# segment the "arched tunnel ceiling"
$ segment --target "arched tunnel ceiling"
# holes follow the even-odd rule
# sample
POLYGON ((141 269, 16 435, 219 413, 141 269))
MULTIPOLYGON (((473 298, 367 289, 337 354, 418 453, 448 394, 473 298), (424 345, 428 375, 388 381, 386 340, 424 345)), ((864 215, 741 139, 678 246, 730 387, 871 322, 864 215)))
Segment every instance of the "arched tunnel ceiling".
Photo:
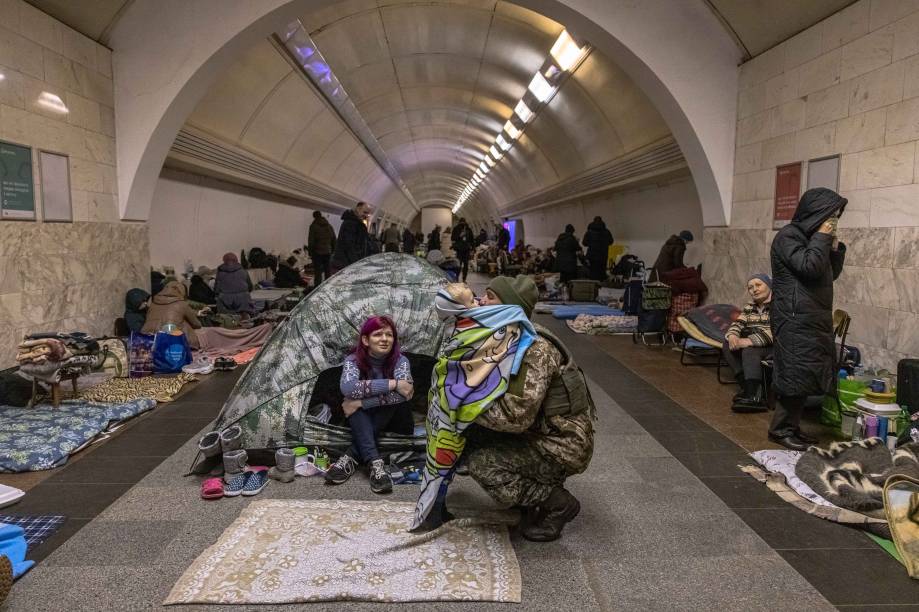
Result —
MULTIPOLYGON (((301 15, 300 19, 419 206, 453 204, 525 92, 532 75, 540 68, 563 27, 555 22, 503 0, 378 2, 374 0, 349 0, 318 13, 301 15)), ((187 125, 332 188, 383 207, 389 215, 409 220, 416 212, 278 46, 267 39, 253 46, 213 85, 187 121, 187 125)), ((542 111, 492 172, 478 195, 465 206, 483 216, 510 203, 669 137, 669 129, 645 96, 616 65, 594 50, 542 111)))
MULTIPOLYGON (((299 17, 419 206, 453 203, 547 56, 563 26, 505 0, 341 0, 325 10, 305 13, 299 17)), ((189 118, 185 127, 213 137, 221 144, 254 154, 258 160, 305 178, 340 196, 335 201, 365 199, 383 208, 388 215, 408 221, 417 212, 348 128, 317 94, 279 46, 266 39, 245 52, 212 87, 189 118)), ((465 207, 478 216, 518 203, 641 151, 669 137, 669 129, 641 91, 610 60, 594 50, 535 119, 465 207)), ((851 3, 847 0, 770 0, 691 0, 703 2, 719 16, 747 53, 757 54, 851 3)), ((75 4, 58 0, 28 0, 35 5, 101 42, 127 3, 119 0, 75 4)))

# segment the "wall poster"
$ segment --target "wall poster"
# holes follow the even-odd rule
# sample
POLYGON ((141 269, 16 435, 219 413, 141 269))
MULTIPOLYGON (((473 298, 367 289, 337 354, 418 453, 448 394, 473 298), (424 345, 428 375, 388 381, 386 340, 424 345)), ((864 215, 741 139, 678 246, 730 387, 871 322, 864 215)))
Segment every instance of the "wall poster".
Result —
POLYGON ((790 222, 793 217, 800 198, 802 162, 789 164, 777 167, 776 174, 773 229, 778 229, 790 222))
POLYGON ((32 149, 28 147, 0 141, 0 219, 36 220, 35 211, 34 186, 32 170, 32 149))

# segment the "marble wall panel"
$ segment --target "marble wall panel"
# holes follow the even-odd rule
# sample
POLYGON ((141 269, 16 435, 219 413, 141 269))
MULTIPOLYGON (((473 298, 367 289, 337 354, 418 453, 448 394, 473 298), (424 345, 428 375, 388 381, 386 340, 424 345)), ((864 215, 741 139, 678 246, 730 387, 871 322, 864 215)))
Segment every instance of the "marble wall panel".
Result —
POLYGON ((762 160, 763 143, 756 143, 743 147, 737 147, 735 153, 735 174, 743 174, 756 171, 760 169, 762 160))
POLYGON ((897 62, 890 65, 857 78, 851 81, 849 113, 854 115, 902 101, 905 70, 905 62, 897 62))
POLYGON ((887 340, 890 310, 864 304, 843 301, 842 296, 837 296, 835 307, 847 311, 852 318, 852 322, 849 334, 853 342, 867 344, 883 348, 888 348, 887 340))
POLYGON ((885 131, 887 116, 887 108, 882 108, 877 110, 863 113, 840 120, 837 124, 836 141, 836 148, 841 153, 852 153, 871 149, 882 148, 885 144, 885 131))
POLYGON ((800 69, 799 95, 804 96, 837 84, 840 80, 841 51, 837 50, 824 54, 802 65, 800 69))
POLYGON ((772 109, 772 131, 771 135, 773 137, 798 131, 805 127, 806 111, 806 102, 802 99, 795 99, 772 109))
POLYGON ((815 26, 804 31, 791 38, 784 44, 785 48, 785 69, 787 70, 801 65, 819 56, 822 52, 823 21, 815 26))
POLYGON ((915 269, 919 268, 919 227, 899 227, 895 229, 895 249, 894 264, 895 268, 902 268, 915 269))
POLYGON ((870 196, 871 200, 870 209, 870 224, 874 227, 890 227, 919 226, 919 183, 872 190, 870 196))
POLYGON ((919 13, 914 13, 900 20, 894 25, 895 37, 893 53, 893 59, 896 60, 910 56, 919 53, 919 13))
POLYGON ((895 231, 891 228, 860 228, 839 229, 839 239, 846 244, 846 265, 860 266, 878 268, 884 267, 892 268, 894 259, 894 253, 895 231))
POLYGON ((805 124, 807 128, 846 117, 848 113, 849 100, 847 83, 842 83, 835 86, 809 94, 806 100, 806 117, 805 124))
POLYGON ((762 168, 773 170, 777 166, 793 162, 799 159, 796 155, 795 150, 795 134, 788 134, 767 140, 762 143, 762 168))
POLYGON ((913 182, 916 143, 910 142, 903 144, 889 146, 859 153, 857 185, 859 189, 886 187, 909 184, 913 182))
POLYGON ((914 12, 919 11, 919 0, 872 0, 870 10, 870 30, 875 30, 905 17, 914 12))
POLYGON ((915 313, 919 313, 919 269, 894 269, 893 272, 899 296, 899 304, 895 307, 902 311, 915 313))
POLYGON ((897 311, 891 311, 890 315, 888 337, 888 348, 894 351, 914 356, 919 355, 919 314, 909 312, 897 311))
POLYGON ((765 82, 765 109, 792 101, 798 97, 799 71, 791 68, 765 82))
POLYGON ((829 155, 835 152, 835 137, 836 127, 835 122, 831 122, 795 132, 795 150, 796 158, 800 160, 806 160, 829 155))
POLYGON ((919 54, 906 60, 904 90, 904 100, 919 96, 919 54))
POLYGON ((894 43, 894 27, 887 27, 845 45, 842 50, 841 69, 841 79, 845 81, 880 68, 891 63, 894 43))
POLYGON ((868 33, 870 17, 870 0, 860 0, 831 16, 824 21, 823 46, 824 51, 836 48, 858 39, 868 33))
POLYGON ((908 357, 906 354, 890 350, 885 348, 862 344, 859 347, 861 354, 863 363, 878 368, 885 368, 892 372, 896 372, 896 367, 899 361, 908 357))
POLYGON ((886 130, 886 140, 888 144, 904 143, 919 139, 919 96, 889 107, 887 115, 886 130))
POLYGON ((740 91, 738 101, 738 119, 744 119, 761 112, 766 109, 765 102, 765 96, 766 86, 764 82, 757 85, 740 91))

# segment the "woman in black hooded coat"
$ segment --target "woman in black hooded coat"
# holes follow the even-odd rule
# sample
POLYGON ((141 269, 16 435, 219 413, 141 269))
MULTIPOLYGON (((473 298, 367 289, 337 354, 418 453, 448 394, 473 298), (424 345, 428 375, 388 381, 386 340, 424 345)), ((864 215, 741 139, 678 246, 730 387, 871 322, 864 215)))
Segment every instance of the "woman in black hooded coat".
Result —
POLYGON ((578 255, 582 250, 574 233, 575 231, 573 225, 567 224, 564 233, 559 235, 555 243, 556 259, 555 266, 560 274, 560 282, 566 283, 577 278, 578 262, 578 255))
POLYGON ((771 326, 774 339, 774 388, 779 399, 769 431, 769 439, 794 450, 805 450, 815 440, 801 434, 799 424, 805 401, 809 395, 836 394, 835 347, 832 317, 833 297, 833 283, 842 271, 847 248, 835 238, 835 226, 847 203, 846 199, 828 188, 810 189, 802 196, 792 221, 778 232, 771 246, 771 259, 773 282, 773 298, 771 312, 771 326))
POLYGON ((608 248, 614 241, 611 233, 600 216, 596 216, 588 226, 582 242, 587 249, 587 258, 590 263, 590 279, 601 281, 606 280, 606 266, 608 259, 608 248))

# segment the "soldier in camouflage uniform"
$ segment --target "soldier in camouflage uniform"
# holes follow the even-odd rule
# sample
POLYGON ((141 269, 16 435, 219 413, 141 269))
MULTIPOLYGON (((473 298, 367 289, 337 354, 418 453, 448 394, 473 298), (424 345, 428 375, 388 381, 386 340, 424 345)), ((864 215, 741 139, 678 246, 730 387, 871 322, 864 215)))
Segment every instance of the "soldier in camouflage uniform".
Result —
MULTIPOLYGON (((543 406, 551 383, 561 370, 563 357, 546 329, 536 326, 540 335, 527 351, 520 370, 510 381, 509 389, 491 408, 476 419, 475 426, 469 429, 467 453, 470 474, 497 502, 518 507, 522 510, 521 535, 532 541, 551 541, 559 538, 565 524, 575 518, 581 508, 578 500, 564 488, 565 479, 588 468, 593 449, 593 410, 585 406, 575 407, 574 413, 548 415, 543 406)), ((522 275, 515 278, 497 277, 488 285, 486 304, 519 304, 529 317, 539 295, 533 279, 522 275)))

